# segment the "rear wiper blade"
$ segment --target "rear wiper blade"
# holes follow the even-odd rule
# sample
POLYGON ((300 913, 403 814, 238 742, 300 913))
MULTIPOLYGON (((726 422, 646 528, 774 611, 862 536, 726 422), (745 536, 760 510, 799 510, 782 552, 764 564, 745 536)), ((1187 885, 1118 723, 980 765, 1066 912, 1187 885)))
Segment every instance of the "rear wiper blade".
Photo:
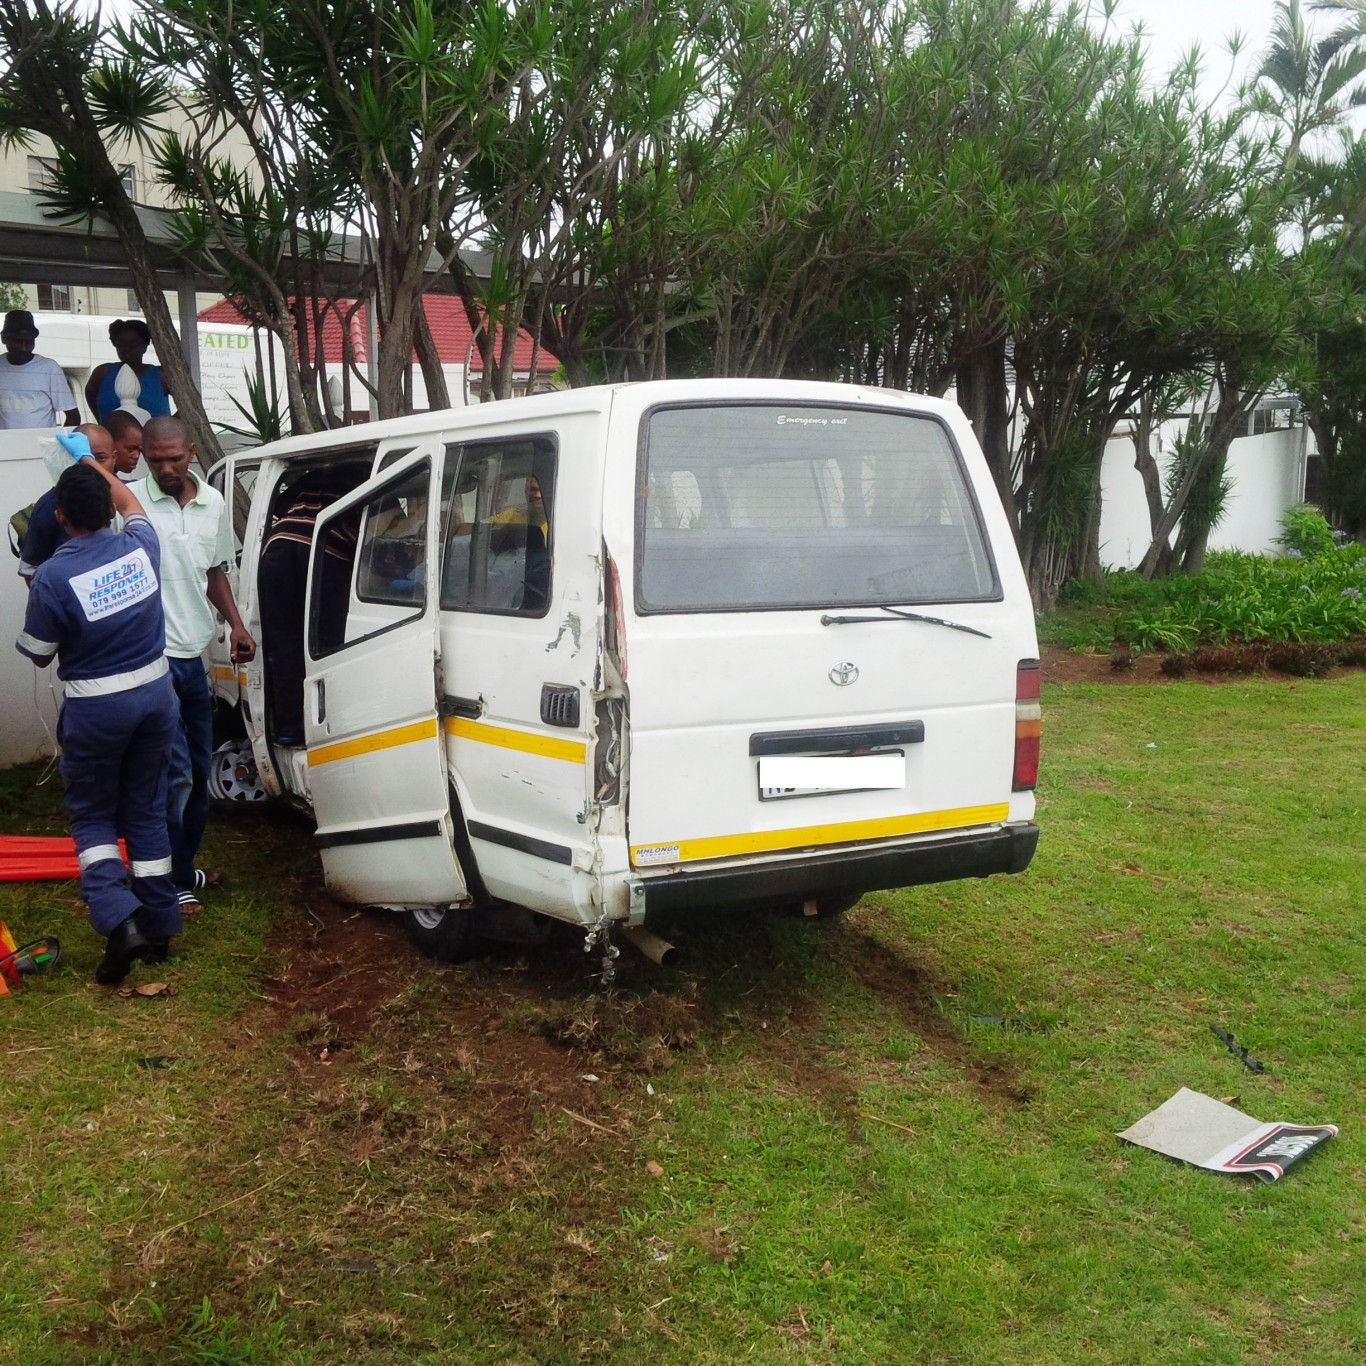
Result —
POLYGON ((882 623, 900 619, 938 625, 991 640, 990 634, 976 628, 946 619, 884 606, 880 610, 893 614, 889 616, 847 615, 835 615, 823 614, 819 620, 822 625, 833 625, 863 623, 882 623))

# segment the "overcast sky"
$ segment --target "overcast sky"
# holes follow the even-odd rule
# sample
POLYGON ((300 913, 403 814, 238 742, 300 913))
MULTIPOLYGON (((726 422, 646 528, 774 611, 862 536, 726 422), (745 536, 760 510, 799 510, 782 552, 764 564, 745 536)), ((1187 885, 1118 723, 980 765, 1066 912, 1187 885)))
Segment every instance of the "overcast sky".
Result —
MULTIPOLYGON (((1228 67, 1227 38, 1232 31, 1240 30, 1244 37, 1243 55, 1239 61, 1239 74, 1243 74, 1249 63, 1268 46, 1275 0, 1119 0, 1115 18, 1124 33, 1140 20, 1148 34, 1149 62, 1156 77, 1165 74, 1194 42, 1200 45, 1208 78, 1221 84, 1228 67)), ((1322 30, 1326 18, 1309 10, 1310 0, 1302 0, 1302 8, 1313 30, 1322 30)))

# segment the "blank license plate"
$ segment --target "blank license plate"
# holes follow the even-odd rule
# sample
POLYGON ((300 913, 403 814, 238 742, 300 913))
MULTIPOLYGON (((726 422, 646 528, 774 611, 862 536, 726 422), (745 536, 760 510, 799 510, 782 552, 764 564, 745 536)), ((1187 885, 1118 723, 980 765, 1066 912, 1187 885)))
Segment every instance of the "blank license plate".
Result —
POLYGON ((899 790, 905 787, 905 758, 903 751, 870 755, 848 756, 761 756, 758 767, 759 799, 763 801, 874 790, 899 790))

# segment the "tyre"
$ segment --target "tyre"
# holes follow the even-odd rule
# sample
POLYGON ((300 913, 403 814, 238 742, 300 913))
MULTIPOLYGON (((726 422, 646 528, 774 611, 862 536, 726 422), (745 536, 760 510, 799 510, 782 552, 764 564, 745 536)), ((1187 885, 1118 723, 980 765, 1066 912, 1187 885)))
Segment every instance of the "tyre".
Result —
POLYGON ((423 953, 440 961, 457 962, 469 957, 473 951, 475 940, 473 915, 470 910, 458 908, 424 907, 406 910, 405 921, 411 939, 423 953))
POLYGON ((250 744, 246 739, 228 741, 217 748, 212 757, 208 777, 208 793, 213 801, 226 803, 256 802, 265 800, 267 795, 258 773, 250 744))

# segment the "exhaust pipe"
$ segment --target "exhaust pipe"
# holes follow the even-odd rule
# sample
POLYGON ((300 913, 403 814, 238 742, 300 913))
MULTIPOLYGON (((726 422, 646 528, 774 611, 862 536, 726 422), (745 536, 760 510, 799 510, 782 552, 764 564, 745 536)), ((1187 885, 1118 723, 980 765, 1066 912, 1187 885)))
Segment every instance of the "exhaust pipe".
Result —
POLYGON ((621 930, 622 936, 656 964, 667 967, 675 964, 679 957, 679 950, 673 945, 642 926, 623 926, 621 930))

